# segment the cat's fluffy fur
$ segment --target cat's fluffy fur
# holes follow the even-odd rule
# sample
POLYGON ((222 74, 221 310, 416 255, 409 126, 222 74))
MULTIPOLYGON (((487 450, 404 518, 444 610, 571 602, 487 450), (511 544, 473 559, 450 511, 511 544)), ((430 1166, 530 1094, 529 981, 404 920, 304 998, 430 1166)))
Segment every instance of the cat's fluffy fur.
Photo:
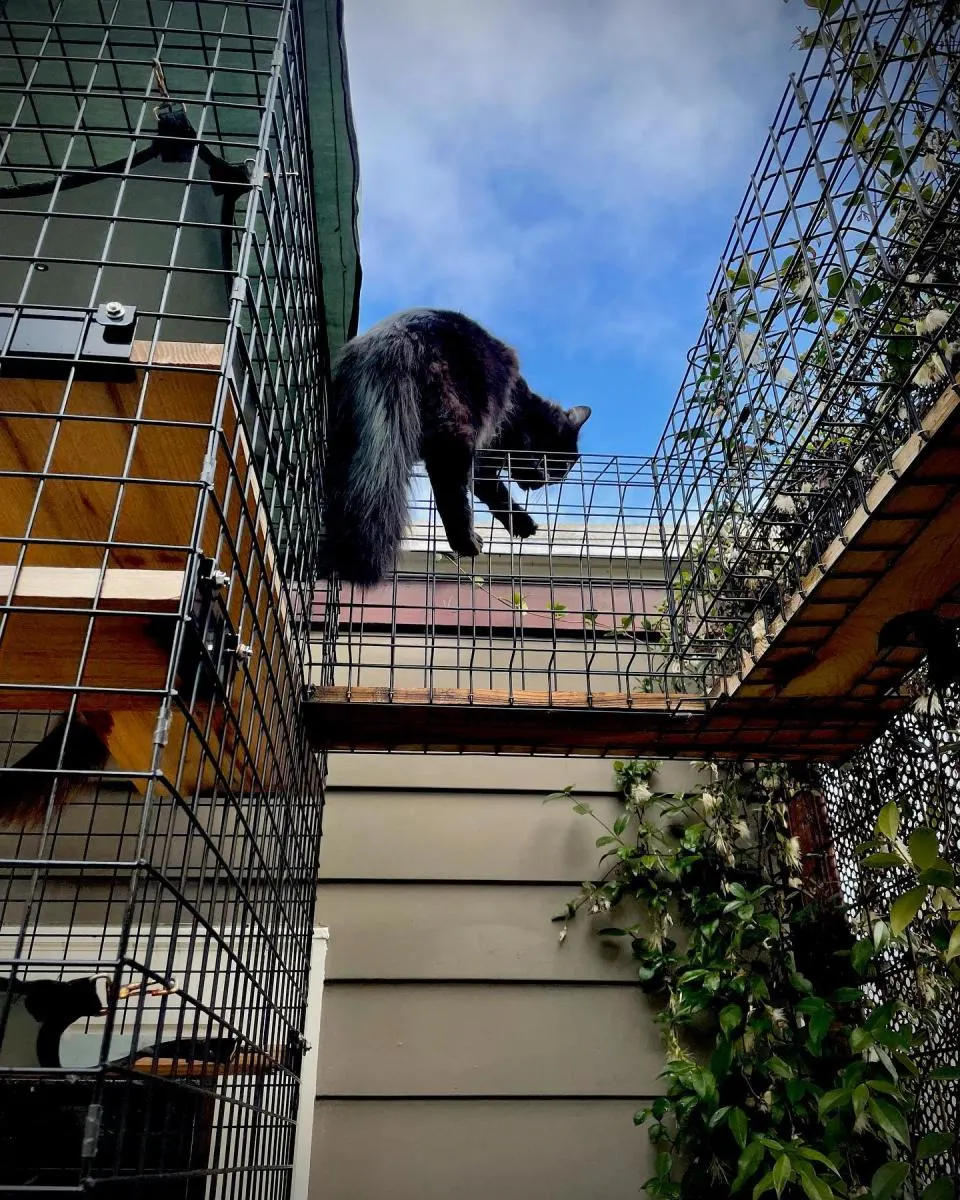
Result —
POLYGON ((324 487, 326 544, 322 570, 365 587, 380 581, 391 569, 408 520, 407 494, 414 463, 424 461, 450 547, 460 555, 475 556, 483 545, 472 524, 470 488, 515 537, 528 537, 537 531, 533 520, 512 498, 500 475, 504 470, 525 491, 563 479, 578 459, 578 435, 591 410, 580 405, 567 411, 532 392, 520 374, 516 352, 461 313, 418 308, 388 318, 345 345, 334 362, 324 487), (489 450, 482 478, 473 476, 476 451, 489 450))

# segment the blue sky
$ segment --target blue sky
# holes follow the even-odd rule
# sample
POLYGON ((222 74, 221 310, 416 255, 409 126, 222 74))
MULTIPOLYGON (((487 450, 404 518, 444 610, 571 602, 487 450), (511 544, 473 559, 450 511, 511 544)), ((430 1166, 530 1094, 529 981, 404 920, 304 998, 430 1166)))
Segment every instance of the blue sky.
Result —
POLYGON ((364 273, 361 328, 402 307, 429 306, 460 308, 516 348, 530 386, 568 405, 585 402, 595 409, 581 441, 585 452, 652 453, 704 319, 706 293, 789 72, 800 65, 795 29, 810 15, 799 0, 497 0, 346 0, 346 27, 352 94, 361 155, 361 249, 364 273))

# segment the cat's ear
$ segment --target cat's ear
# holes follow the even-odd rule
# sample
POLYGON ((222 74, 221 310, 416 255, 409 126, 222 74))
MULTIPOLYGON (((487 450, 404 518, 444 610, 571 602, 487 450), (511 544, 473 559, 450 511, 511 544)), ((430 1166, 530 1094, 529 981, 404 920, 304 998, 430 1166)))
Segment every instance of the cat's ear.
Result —
POLYGON ((567 411, 567 417, 574 430, 578 431, 586 422, 591 415, 592 409, 587 406, 574 406, 567 411))

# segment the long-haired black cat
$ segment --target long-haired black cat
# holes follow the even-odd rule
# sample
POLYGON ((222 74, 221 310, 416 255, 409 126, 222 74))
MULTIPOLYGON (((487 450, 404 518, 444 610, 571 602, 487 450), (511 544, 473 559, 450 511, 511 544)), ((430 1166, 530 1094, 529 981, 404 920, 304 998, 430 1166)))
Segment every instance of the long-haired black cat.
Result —
POLYGON ((538 529, 528 513, 515 502, 501 476, 505 469, 522 490, 532 490, 563 479, 579 459, 578 433, 592 411, 582 405, 566 410, 532 392, 520 374, 516 352, 467 317, 453 311, 416 309, 387 318, 344 346, 334 362, 324 501, 326 542, 324 570, 363 587, 378 583, 392 568, 408 519, 408 491, 414 463, 423 460, 449 545, 457 554, 473 557, 483 546, 472 524, 470 488, 514 537, 528 538, 538 529), (488 451, 482 477, 474 477, 474 459, 478 450, 488 451))

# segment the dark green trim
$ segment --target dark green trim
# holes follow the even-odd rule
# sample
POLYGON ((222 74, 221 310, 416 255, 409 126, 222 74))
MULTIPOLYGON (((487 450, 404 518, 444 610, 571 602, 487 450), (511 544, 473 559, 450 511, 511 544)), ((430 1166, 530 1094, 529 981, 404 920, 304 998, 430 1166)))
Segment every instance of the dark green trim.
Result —
POLYGON ((343 31, 343 0, 302 0, 317 234, 323 272, 325 308, 329 348, 332 357, 345 340, 357 334, 361 276, 358 227, 359 159, 350 101, 347 59, 343 31))

